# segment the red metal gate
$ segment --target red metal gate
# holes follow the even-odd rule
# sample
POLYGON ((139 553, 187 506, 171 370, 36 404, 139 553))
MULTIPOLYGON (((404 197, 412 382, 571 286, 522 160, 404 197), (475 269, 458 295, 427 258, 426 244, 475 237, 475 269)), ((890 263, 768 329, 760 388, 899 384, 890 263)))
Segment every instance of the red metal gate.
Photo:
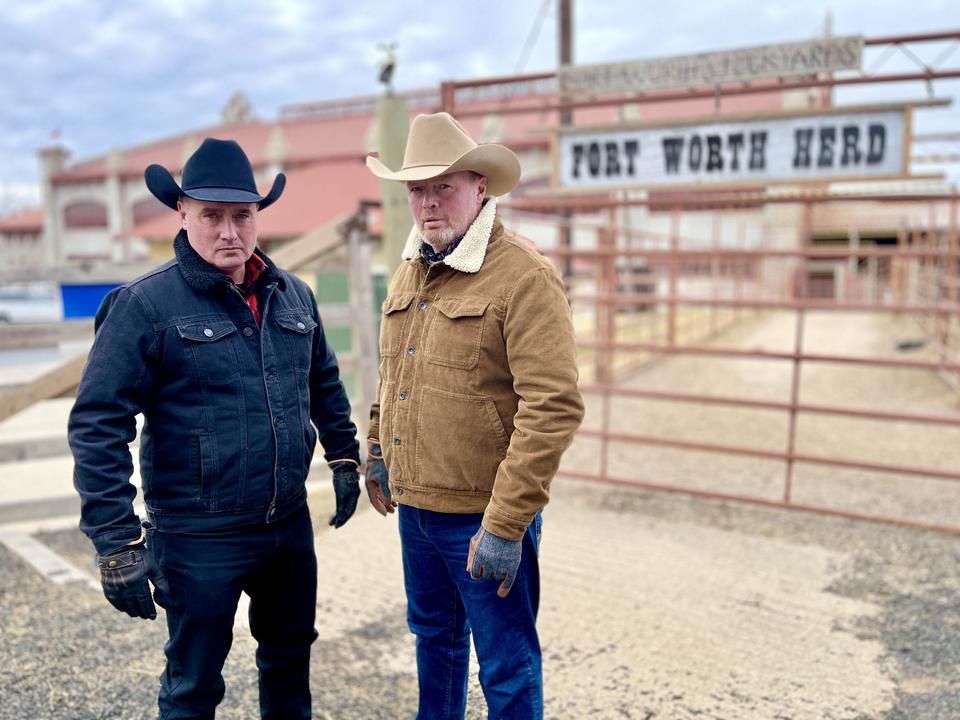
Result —
POLYGON ((742 219, 732 241, 718 231, 724 219, 741 212, 746 196, 692 196, 665 204, 649 200, 612 201, 607 199, 517 200, 507 208, 508 222, 562 222, 571 210, 580 229, 592 219, 596 241, 583 249, 543 248, 560 266, 567 257, 576 270, 568 280, 573 311, 579 322, 583 393, 600 406, 578 435, 596 440, 598 464, 595 473, 567 466, 562 475, 960 533, 952 508, 960 508, 960 473, 948 464, 926 463, 920 442, 915 462, 891 462, 797 448, 798 423, 813 416, 864 420, 891 428, 877 433, 877 450, 883 450, 884 439, 918 426, 960 431, 960 414, 948 406, 943 412, 912 412, 900 407, 883 408, 803 400, 801 377, 806 366, 833 366, 940 374, 946 394, 954 394, 960 372, 956 338, 960 322, 958 298, 958 195, 861 195, 838 198, 756 198, 757 204, 790 206, 799 218, 799 243, 778 245, 760 230, 747 240, 742 219), (778 497, 666 482, 611 468, 611 459, 635 446, 686 451, 704 456, 736 456, 778 462, 784 467, 778 497), (692 418, 708 407, 775 412, 787 416, 781 447, 763 447, 637 431, 619 417, 627 398, 687 405, 692 418), (735 360, 777 364, 790 368, 786 397, 760 399, 724 393, 721 386, 702 393, 634 384, 656 362, 679 357, 696 358, 701 363, 735 360), (894 316, 916 331, 893 350, 910 358, 870 352, 827 352, 806 350, 805 324, 828 314, 857 317, 894 316), (813 466, 895 478, 900 486, 880 503, 891 512, 798 500, 795 485, 796 468, 813 466), (893 208, 902 219, 893 245, 859 239, 826 246, 815 243, 817 215, 828 215, 843 203, 861 213, 893 208), (772 313, 791 313, 795 319, 792 342, 778 349, 725 344, 725 330, 772 313), (669 215, 668 233, 625 230, 621 211, 630 207, 669 215), (713 214, 713 238, 685 238, 680 226, 698 213, 713 214), (954 499, 935 489, 926 492, 937 506, 916 510, 920 484, 947 482, 954 499), (830 293, 820 293, 811 283, 818 273, 830 276, 830 293), (891 496, 900 495, 904 511, 897 510, 891 496))

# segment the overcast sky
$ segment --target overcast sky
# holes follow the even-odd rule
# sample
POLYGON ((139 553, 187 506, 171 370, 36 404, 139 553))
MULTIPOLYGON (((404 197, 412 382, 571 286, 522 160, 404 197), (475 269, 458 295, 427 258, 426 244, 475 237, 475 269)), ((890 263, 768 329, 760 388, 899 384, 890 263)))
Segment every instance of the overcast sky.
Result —
MULTIPOLYGON (((259 118, 273 119, 281 105, 380 92, 376 79, 377 42, 398 41, 397 89, 432 87, 445 80, 509 74, 517 71, 524 46, 545 4, 548 8, 522 72, 556 68, 556 0, 508 0, 419 2, 300 0, 214 2, 203 0, 41 0, 6 4, 0 22, 0 212, 36 200, 37 149, 48 143, 53 130, 77 160, 216 123, 221 108, 236 90, 245 92, 259 118)), ((664 56, 804 39, 822 33, 828 7, 833 12, 833 34, 875 36, 960 28, 960 7, 955 0, 806 0, 575 0, 575 62, 588 63, 664 56)), ((954 108, 922 111, 916 119, 916 131, 960 130, 960 80, 936 84, 936 96, 954 98, 954 108)), ((837 95, 838 101, 919 99, 926 89, 919 83, 837 95)), ((932 61, 947 45, 928 45, 922 59, 932 61)), ((896 59, 883 70, 909 70, 906 59, 896 59)), ((959 46, 946 65, 960 68, 959 46)), ((865 66, 876 56, 868 53, 865 66)))

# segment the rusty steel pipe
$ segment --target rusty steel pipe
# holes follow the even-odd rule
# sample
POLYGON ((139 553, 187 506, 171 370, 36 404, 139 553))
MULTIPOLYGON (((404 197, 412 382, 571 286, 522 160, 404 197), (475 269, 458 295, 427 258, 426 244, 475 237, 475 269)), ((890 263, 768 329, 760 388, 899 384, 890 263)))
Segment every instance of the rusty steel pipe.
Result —
POLYGON ((914 466, 896 465, 804 454, 795 452, 773 451, 747 447, 662 438, 650 435, 614 432, 581 428, 577 433, 587 437, 593 437, 613 441, 667 447, 688 450, 752 457, 770 460, 799 462, 839 467, 918 476, 954 481, 960 481, 960 472, 954 472, 914 466))
POLYGON ((557 475, 578 479, 592 481, 600 481, 612 484, 680 494, 707 499, 737 502, 764 506, 786 510, 809 512, 860 521, 867 521, 904 527, 956 534, 960 534, 960 525, 933 523, 889 516, 848 511, 824 506, 791 502, 787 503, 755 496, 727 493, 674 486, 608 475, 602 478, 593 474, 561 469, 557 475))
POLYGON ((571 302, 592 302, 613 305, 628 305, 660 303, 682 305, 751 308, 769 310, 798 310, 864 312, 910 313, 946 314, 960 313, 960 303, 924 304, 891 304, 838 302, 811 300, 744 300, 665 296, 648 293, 625 293, 618 295, 583 293, 574 293, 568 296, 571 302))
MULTIPOLYGON (((760 410, 785 411, 790 410, 790 403, 777 401, 746 399, 734 397, 639 389, 608 384, 585 384, 580 386, 581 392, 587 394, 614 394, 619 396, 643 399, 681 402, 695 404, 723 405, 741 407, 760 410)), ((842 416, 874 420, 915 422, 960 427, 960 417, 911 413, 897 413, 806 403, 799 403, 795 406, 799 412, 842 416)))
POLYGON ((928 370, 946 369, 960 372, 960 363, 941 363, 916 360, 902 360, 849 356, 806 353, 799 354, 787 352, 741 350, 734 348, 711 348, 696 346, 676 346, 670 347, 654 343, 613 343, 586 340, 577 342, 580 347, 599 349, 610 349, 632 351, 643 351, 655 353, 668 353, 764 360, 805 361, 844 364, 861 364, 865 366, 928 370))

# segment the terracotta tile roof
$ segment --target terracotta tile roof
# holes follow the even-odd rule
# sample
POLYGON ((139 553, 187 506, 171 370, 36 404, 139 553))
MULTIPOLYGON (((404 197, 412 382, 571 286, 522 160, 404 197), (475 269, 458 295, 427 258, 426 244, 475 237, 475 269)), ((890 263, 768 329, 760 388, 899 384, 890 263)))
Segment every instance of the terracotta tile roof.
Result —
MULTIPOLYGON (((375 200, 380 198, 379 181, 366 168, 359 156, 356 160, 321 161, 304 168, 288 172, 286 189, 279 201, 259 215, 258 230, 260 237, 267 239, 291 239, 344 215, 356 211, 361 198, 375 200)), ((130 227, 122 235, 140 237, 150 240, 170 240, 179 231, 179 224, 176 213, 171 212, 130 227)), ((267 182, 261 191, 266 191, 269 186, 267 182)))
MULTIPOLYGON (((235 139, 241 144, 256 169, 269 165, 268 148, 274 131, 279 129, 286 151, 282 164, 288 169, 309 164, 320 159, 341 159, 364 156, 369 149, 368 140, 373 122, 373 114, 331 115, 243 123, 202 128, 158 141, 122 150, 119 174, 127 178, 141 177, 146 165, 157 162, 176 174, 182 169, 188 145, 196 146, 207 136, 235 139)), ((543 129, 557 124, 557 112, 532 111, 523 113, 499 115, 503 133, 495 142, 515 145, 520 149, 534 145, 547 145, 550 136, 543 129)), ((108 156, 104 155, 73 164, 54 177, 54 183, 87 182, 105 178, 107 170, 108 156)), ((594 108, 578 111, 577 117, 579 122, 610 122, 616 118, 616 108, 594 108)), ((474 137, 481 139, 486 121, 485 116, 463 117, 463 124, 474 137)), ((485 104, 473 103, 463 109, 485 108, 485 104)), ((411 118, 425 109, 411 109, 411 118)))
MULTIPOLYGON (((299 119, 279 122, 255 122, 204 128, 148 144, 122 150, 120 173, 123 177, 140 177, 148 164, 159 163, 175 174, 181 170, 190 146, 197 146, 206 137, 228 138, 237 140, 243 147, 255 168, 261 168, 269 164, 268 149, 274 129, 279 129, 286 149, 283 165, 289 167, 307 163, 320 158, 350 154, 362 155, 364 142, 372 116, 354 116, 299 119)), ((108 156, 104 155, 74 164, 53 178, 56 183, 82 182, 100 179, 106 176, 108 156)))
POLYGON ((0 232, 31 233, 41 233, 43 229, 43 210, 40 206, 19 211, 0 217, 0 232))

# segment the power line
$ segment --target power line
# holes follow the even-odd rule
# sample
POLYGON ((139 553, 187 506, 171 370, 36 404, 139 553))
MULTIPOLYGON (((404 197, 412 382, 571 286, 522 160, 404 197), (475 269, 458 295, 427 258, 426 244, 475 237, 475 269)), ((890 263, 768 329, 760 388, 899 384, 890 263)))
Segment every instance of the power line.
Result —
POLYGON ((515 67, 515 73, 521 73, 525 67, 532 49, 535 44, 551 4, 553 0, 544 0, 529 32, 515 67))

